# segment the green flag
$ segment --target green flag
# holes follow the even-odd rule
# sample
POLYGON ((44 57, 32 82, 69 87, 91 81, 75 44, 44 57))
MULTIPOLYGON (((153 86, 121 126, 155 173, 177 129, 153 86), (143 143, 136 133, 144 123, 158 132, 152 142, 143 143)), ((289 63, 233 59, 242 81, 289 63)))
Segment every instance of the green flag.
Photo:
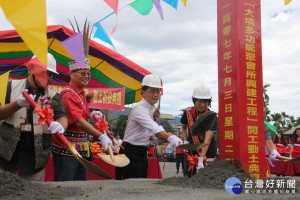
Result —
POLYGON ((153 1, 151 0, 137 0, 133 2, 129 4, 129 5, 142 15, 148 15, 151 11, 153 7, 153 1))
POLYGON ((275 133, 277 134, 277 128, 269 123, 265 121, 264 120, 264 124, 271 130, 275 133))

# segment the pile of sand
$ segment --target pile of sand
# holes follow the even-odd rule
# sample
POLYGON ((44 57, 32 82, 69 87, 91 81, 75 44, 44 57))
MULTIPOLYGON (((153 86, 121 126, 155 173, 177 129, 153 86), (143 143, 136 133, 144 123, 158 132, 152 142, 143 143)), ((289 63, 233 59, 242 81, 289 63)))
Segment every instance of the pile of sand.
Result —
POLYGON ((83 195, 84 191, 77 187, 64 187, 58 186, 54 187, 36 182, 31 182, 24 180, 20 179, 19 177, 12 173, 4 171, 0 169, 0 199, 11 200, 29 199, 50 200, 57 200, 62 199, 66 197, 71 197, 79 195, 83 195))
POLYGON ((185 187, 198 188, 217 189, 224 190, 224 184, 226 180, 230 177, 236 177, 240 179, 242 183, 246 180, 251 178, 245 174, 245 172, 236 165, 229 161, 225 161, 216 159, 215 161, 208 164, 205 168, 201 169, 201 171, 190 178, 177 177, 169 178, 165 179, 158 183, 158 184, 178 186, 185 187))

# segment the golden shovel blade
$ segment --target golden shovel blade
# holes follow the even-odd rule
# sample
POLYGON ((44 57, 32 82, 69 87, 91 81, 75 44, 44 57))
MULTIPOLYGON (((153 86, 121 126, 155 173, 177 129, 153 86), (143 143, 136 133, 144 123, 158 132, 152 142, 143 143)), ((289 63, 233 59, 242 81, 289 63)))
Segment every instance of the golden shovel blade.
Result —
POLYGON ((71 147, 69 148, 71 149, 69 149, 76 159, 91 172, 101 177, 108 179, 112 179, 112 177, 106 173, 103 169, 100 168, 96 165, 83 158, 82 157, 77 151, 75 148, 71 147))
POLYGON ((200 144, 183 144, 176 147, 176 148, 188 150, 198 150, 206 146, 208 144, 202 143, 198 143, 200 144))
POLYGON ((104 161, 105 161, 105 162, 117 167, 123 167, 127 166, 130 162, 130 161, 125 154, 121 154, 115 155, 113 157, 114 159, 111 158, 111 156, 104 153, 98 153, 100 154, 96 154, 104 161))

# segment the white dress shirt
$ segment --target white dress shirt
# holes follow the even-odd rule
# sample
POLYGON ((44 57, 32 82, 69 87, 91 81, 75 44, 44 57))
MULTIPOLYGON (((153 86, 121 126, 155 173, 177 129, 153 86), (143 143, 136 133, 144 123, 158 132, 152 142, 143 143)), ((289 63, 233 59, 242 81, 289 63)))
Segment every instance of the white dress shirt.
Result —
POLYGON ((127 142, 133 145, 145 146, 149 146, 150 142, 149 140, 150 136, 151 136, 158 133, 162 131, 165 131, 162 126, 158 125, 153 119, 153 114, 155 110, 155 106, 150 104, 144 99, 142 99, 133 109, 130 114, 129 117, 123 140, 125 142, 127 142))

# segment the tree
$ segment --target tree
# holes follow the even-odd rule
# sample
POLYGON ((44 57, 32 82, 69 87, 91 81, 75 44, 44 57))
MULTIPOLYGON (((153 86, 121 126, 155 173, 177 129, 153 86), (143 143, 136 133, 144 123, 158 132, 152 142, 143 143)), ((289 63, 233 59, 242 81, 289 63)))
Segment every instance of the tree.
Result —
POLYGON ((167 132, 172 132, 173 134, 174 130, 171 125, 168 121, 169 120, 163 119, 159 119, 158 118, 157 123, 162 126, 165 130, 167 132))
POLYGON ((126 126, 128 118, 128 115, 119 115, 119 116, 116 121, 115 120, 113 124, 112 125, 112 131, 114 134, 115 135, 119 134, 121 139, 122 137, 123 139, 124 135, 126 126))
POLYGON ((267 93, 267 88, 271 86, 271 85, 267 83, 268 84, 265 84, 263 88, 264 102, 265 111, 264 112, 265 117, 265 121, 269 122, 271 121, 271 117, 270 115, 271 113, 268 107, 269 106, 269 102, 270 98, 268 94, 267 93))

